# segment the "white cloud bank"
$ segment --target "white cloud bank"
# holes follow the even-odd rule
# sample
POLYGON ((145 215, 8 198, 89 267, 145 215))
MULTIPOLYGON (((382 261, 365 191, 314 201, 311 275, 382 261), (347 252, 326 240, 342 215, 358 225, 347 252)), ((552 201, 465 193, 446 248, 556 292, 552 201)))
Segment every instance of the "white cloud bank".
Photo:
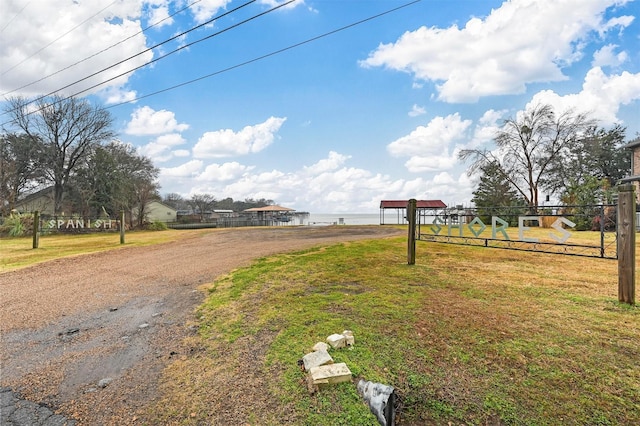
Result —
POLYGON ((148 106, 137 108, 131 115, 131 119, 126 128, 124 133, 137 136, 144 135, 156 135, 173 132, 181 132, 189 128, 189 125, 182 123, 178 123, 173 112, 165 110, 156 111, 148 106))
MULTIPOLYGON (((382 44, 365 60, 360 62, 363 67, 384 67, 413 74, 416 81, 435 81, 439 99, 448 102, 475 102, 482 96, 524 93, 528 83, 561 81, 567 79, 561 69, 582 58, 586 38, 593 32, 602 33, 617 28, 622 29, 630 25, 635 18, 628 16, 620 16, 605 20, 604 13, 609 7, 625 3, 627 0, 566 0, 550 1, 528 0, 513 0, 505 2, 483 19, 471 18, 462 29, 453 24, 450 28, 421 27, 417 30, 404 33, 395 43, 382 44)), ((617 59, 624 60, 624 54, 617 59)))
POLYGON ((217 158, 241 155, 260 152, 270 145, 274 141, 276 134, 286 120, 286 118, 271 117, 264 122, 251 126, 247 126, 237 132, 230 129, 226 129, 209 132, 204 133, 195 145, 193 149, 193 155, 197 158, 217 158))

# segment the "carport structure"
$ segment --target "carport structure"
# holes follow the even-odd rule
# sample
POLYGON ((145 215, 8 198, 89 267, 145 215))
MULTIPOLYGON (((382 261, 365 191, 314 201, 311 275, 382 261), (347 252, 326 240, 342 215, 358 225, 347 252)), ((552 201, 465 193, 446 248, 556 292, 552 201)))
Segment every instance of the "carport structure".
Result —
POLYGON ((274 225, 278 223, 291 221, 291 214, 296 211, 290 208, 284 207, 277 205, 271 205, 262 207, 252 208, 243 211, 243 213, 248 214, 255 217, 260 221, 269 222, 274 225))
MULTIPOLYGON (((408 200, 382 200, 380 203, 380 225, 389 224, 407 224, 407 212, 408 200), (385 212, 388 210, 395 210, 395 214, 396 222, 385 222, 385 212)), ((441 200, 417 200, 417 210, 432 210, 434 217, 439 210, 446 209, 447 205, 441 200)))

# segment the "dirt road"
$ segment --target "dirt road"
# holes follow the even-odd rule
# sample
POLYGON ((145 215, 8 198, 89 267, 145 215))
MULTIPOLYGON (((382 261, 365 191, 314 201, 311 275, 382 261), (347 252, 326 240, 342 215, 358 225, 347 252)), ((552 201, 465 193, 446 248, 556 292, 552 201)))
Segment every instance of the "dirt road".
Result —
POLYGON ((195 233, 180 241, 144 248, 128 248, 52 261, 17 271, 0 274, 1 387, 9 388, 23 398, 35 402, 84 425, 111 424, 137 424, 144 420, 144 407, 158 396, 157 383, 163 368, 175 358, 188 355, 180 342, 196 330, 188 325, 195 307, 206 297, 197 287, 259 257, 323 244, 403 234, 399 229, 379 226, 319 227, 252 228, 217 230, 203 235, 195 233))

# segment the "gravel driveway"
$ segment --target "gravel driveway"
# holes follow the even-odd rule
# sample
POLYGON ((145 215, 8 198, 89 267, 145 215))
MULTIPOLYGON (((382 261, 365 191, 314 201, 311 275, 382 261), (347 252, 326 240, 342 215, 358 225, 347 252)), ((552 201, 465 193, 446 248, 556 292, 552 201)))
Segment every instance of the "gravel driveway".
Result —
MULTIPOLYGON (((17 424, 21 421, 10 417, 22 399, 40 404, 29 404, 36 411, 60 414, 80 425, 117 424, 141 424, 145 406, 158 396, 157 383, 163 368, 174 359, 187 355, 181 341, 197 331, 188 325, 195 309, 206 296, 196 288, 238 267, 250 264, 252 259, 277 253, 344 241, 402 235, 398 228, 378 226, 315 227, 248 228, 216 230, 203 234, 194 232, 179 241, 148 247, 123 248, 106 252, 59 259, 16 271, 0 274, 0 363, 0 396, 3 400, 0 424, 17 424)), ((62 416, 50 416, 58 424, 64 424, 62 416)), ((55 424, 37 420, 37 424, 55 424)))

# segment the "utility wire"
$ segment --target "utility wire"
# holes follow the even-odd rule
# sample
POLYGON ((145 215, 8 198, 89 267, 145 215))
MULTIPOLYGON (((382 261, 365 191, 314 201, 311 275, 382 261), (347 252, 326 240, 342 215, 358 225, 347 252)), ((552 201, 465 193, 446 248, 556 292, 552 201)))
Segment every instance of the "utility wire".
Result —
POLYGON ((60 73, 67 70, 107 51, 127 41, 173 17, 178 14, 181 13, 203 0, 196 0, 170 15, 154 23, 122 40, 103 49, 87 57, 56 71, 37 80, 7 92, 0 95, 2 97, 33 85, 60 73))
POLYGON ((29 5, 30 1, 29 1, 10 19, 8 21, 0 30, 0 33, 4 32, 4 31, 11 23, 16 17, 20 15, 25 8, 29 5))
POLYGON ((117 2, 119 0, 114 0, 114 1, 99 11, 95 14, 86 19, 79 24, 60 36, 38 50, 29 56, 18 63, 14 65, 0 74, 0 76, 3 76, 10 71, 14 69, 50 46, 54 43, 67 35, 107 9, 117 2))
POLYGON ((343 31, 367 22, 381 17, 417 3, 422 0, 415 0, 400 6, 347 25, 289 46, 232 66, 228 67, 206 75, 163 89, 125 101, 104 107, 105 109, 109 109, 131 103, 188 85, 211 77, 233 70, 296 48, 318 40, 343 31))
POLYGON ((101 82, 75 93, 65 98, 64 100, 71 98, 107 83, 132 72, 165 58, 179 51, 187 48, 193 45, 211 38, 247 23, 247 22, 251 21, 285 6, 298 0, 290 0, 280 4, 266 11, 260 13, 231 26, 205 37, 184 45, 144 64, 134 68, 101 82))
MULTIPOLYGON (((257 1, 258 0, 251 0, 235 8, 213 18, 199 25, 154 45, 138 53, 93 73, 85 77, 53 91, 47 94, 38 97, 20 106, 19 108, 23 107, 29 104, 37 102, 56 93, 68 88, 106 71, 141 55, 206 25, 214 21, 237 11, 257 1)), ((158 61, 178 51, 223 32, 247 22, 297 0, 289 0, 288 2, 273 8, 233 26, 214 34, 183 46, 159 57, 98 84, 92 86, 65 98, 66 99, 70 98, 111 81, 143 67, 158 61)), ((7 112, 15 111, 13 110, 7 112)))
MULTIPOLYGON (((182 46, 168 53, 113 77, 58 100, 57 102, 62 102, 121 77, 160 60, 165 58, 170 55, 193 45, 221 34, 274 11, 294 2, 298 0, 290 0, 235 24, 222 30, 200 39, 182 46)), ((127 60, 124 60, 120 62, 75 82, 55 91, 25 103, 11 110, 4 112, 3 114, 9 113, 33 103, 35 103, 62 90, 78 83, 98 74, 119 64, 127 60)), ((217 18, 222 17, 256 1, 252 0, 230 11, 226 12, 217 18)), ((29 111, 24 115, 30 115, 41 111, 52 105, 46 105, 33 111, 29 111)), ((9 124, 6 122, 1 125, 9 124)))

